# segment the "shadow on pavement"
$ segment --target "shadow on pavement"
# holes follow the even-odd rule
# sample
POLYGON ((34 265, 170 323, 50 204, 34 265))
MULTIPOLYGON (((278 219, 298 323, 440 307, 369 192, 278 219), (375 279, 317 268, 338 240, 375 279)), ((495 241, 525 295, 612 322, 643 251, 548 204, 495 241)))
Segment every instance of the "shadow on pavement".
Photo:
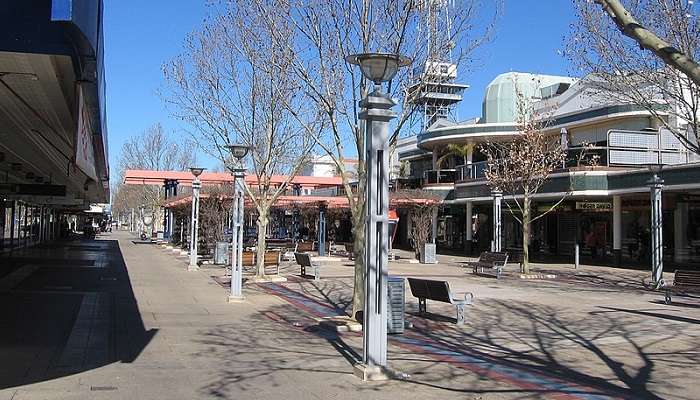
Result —
MULTIPOLYGON (((458 327, 448 320, 431 320, 409 316, 415 326, 401 335, 389 336, 389 366, 410 374, 405 382, 422 387, 444 390, 446 395, 458 393, 511 395, 517 398, 603 399, 608 398, 644 399, 692 399, 692 384, 700 355, 700 345, 690 331, 697 322, 693 319, 660 318, 652 313, 606 307, 604 312, 570 313, 564 308, 523 301, 492 300, 477 306, 478 312, 470 311, 466 326, 458 327)), ((299 291, 290 289, 290 284, 279 285, 278 296, 286 299, 289 303, 267 309, 236 326, 225 326, 203 333, 203 343, 209 344, 209 350, 199 356, 216 357, 222 366, 211 383, 201 389, 205 394, 230 399, 233 393, 254 390, 264 384, 273 387, 285 384, 285 375, 297 376, 309 381, 325 382, 337 390, 377 391, 385 386, 398 385, 395 381, 358 386, 353 380, 336 378, 351 374, 351 365, 358 360, 361 352, 361 336, 355 333, 336 334, 317 328, 316 318, 338 314, 350 300, 337 294, 341 291, 331 282, 324 284, 312 282, 299 291)))
POLYGON ((0 270, 12 265, 13 274, 27 272, 14 286, 0 291, 0 389, 15 387, 71 375, 117 362, 130 363, 134 361, 157 333, 156 329, 146 330, 140 315, 122 253, 116 240, 60 242, 15 252, 9 257, 0 257, 0 270))

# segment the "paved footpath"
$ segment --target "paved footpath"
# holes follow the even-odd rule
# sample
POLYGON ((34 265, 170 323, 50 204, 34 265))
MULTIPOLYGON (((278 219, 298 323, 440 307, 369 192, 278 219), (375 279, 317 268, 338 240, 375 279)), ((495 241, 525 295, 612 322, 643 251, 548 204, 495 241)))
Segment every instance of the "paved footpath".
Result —
POLYGON ((432 266, 392 263, 392 274, 447 279, 456 291, 472 290, 477 296, 476 305, 468 310, 468 324, 455 327, 452 306, 430 303, 431 318, 417 317, 414 299, 407 295, 408 317, 415 325, 404 334, 391 336, 389 347, 390 368, 407 374, 407 380, 363 384, 352 375, 352 366, 361 351, 360 334, 338 334, 319 329, 315 319, 342 314, 350 306, 352 266, 341 261, 324 264, 321 282, 300 279, 293 264, 282 267, 289 283, 245 286, 246 302, 227 305, 225 287, 219 284, 222 268, 204 268, 197 272, 186 272, 186 260, 155 245, 135 243, 128 234, 118 232, 91 242, 72 242, 12 255, 13 270, 0 279, 0 399, 344 399, 348 398, 379 399, 570 399, 645 398, 696 399, 695 385, 699 370, 700 307, 691 301, 674 307, 658 304, 658 297, 633 286, 637 276, 611 273, 612 279, 602 282, 585 269, 558 282, 526 282, 507 278, 499 281, 466 275, 459 267, 448 263, 432 266))

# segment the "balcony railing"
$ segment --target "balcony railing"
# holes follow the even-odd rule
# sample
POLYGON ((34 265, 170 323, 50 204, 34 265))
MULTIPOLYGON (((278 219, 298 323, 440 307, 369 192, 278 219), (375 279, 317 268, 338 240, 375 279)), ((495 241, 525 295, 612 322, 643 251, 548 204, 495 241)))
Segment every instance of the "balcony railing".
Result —
POLYGON ((477 162, 465 165, 460 165, 456 167, 457 175, 457 181, 473 180, 485 178, 485 171, 487 167, 487 163, 486 160, 481 162, 477 162))
POLYGON ((424 171, 423 184, 426 185, 451 184, 455 182, 457 175, 457 171, 454 169, 443 169, 439 170, 432 170, 424 171))
MULTIPOLYGON (((573 168, 584 166, 611 167, 645 167, 649 165, 668 165, 679 164, 696 161, 691 153, 666 150, 642 150, 633 148, 605 146, 597 146, 595 147, 573 147, 568 149, 566 160, 556 171, 563 171, 573 168)), ((456 167, 456 182, 485 179, 485 172, 488 166, 486 160, 456 167)))

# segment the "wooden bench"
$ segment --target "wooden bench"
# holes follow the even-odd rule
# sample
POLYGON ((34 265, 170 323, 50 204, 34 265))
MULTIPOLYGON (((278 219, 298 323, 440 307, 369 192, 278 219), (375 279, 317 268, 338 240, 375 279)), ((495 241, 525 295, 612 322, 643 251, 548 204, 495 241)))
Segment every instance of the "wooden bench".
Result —
POLYGON ((320 265, 313 263, 309 254, 308 253, 304 253, 294 252, 296 262, 300 265, 301 271, 301 276, 306 277, 306 268, 313 268, 313 272, 314 280, 320 280, 320 265))
POLYGON ((303 253, 310 252, 314 251, 314 247, 315 242, 298 242, 296 247, 296 251, 295 252, 303 253))
POLYGON ((282 253, 279 251, 266 251, 264 255, 264 257, 263 264, 264 262, 264 267, 271 266, 276 266, 276 275, 279 275, 279 271, 281 256, 282 253))
POLYGON ((293 246, 293 242, 291 240, 287 239, 267 239, 266 242, 266 248, 269 249, 273 249, 277 250, 278 249, 288 248, 292 246, 293 246))
POLYGON ((422 315, 426 313, 427 308, 426 299, 453 304, 456 308, 457 318, 457 325, 463 325, 465 317, 464 310, 464 306, 472 304, 474 296, 472 293, 464 293, 464 300, 454 298, 451 293, 448 282, 413 278, 408 278, 410 289, 413 296, 419 299, 419 313, 422 315))
POLYGON ((521 272, 522 270, 522 266, 524 259, 523 250, 519 248, 508 248, 505 252, 507 253, 508 257, 507 263, 510 264, 517 264, 520 268, 521 272))
POLYGON ((677 270, 674 272, 673 285, 665 285, 661 288, 665 291, 665 304, 671 304, 671 294, 679 293, 685 295, 687 295, 691 293, 700 294, 700 271, 692 270, 677 270))
POLYGON ((508 259, 508 254, 503 252, 482 252, 478 260, 474 262, 468 262, 464 263, 465 266, 473 268, 473 274, 481 273, 485 273, 485 269, 490 269, 495 271, 495 275, 497 279, 500 278, 503 269, 507 263, 508 259))
POLYGON ((354 243, 346 243, 344 244, 345 250, 349 259, 350 260, 354 260, 354 243))
POLYGON ((244 267, 248 267, 255 266, 255 261, 256 253, 254 252, 245 251, 243 252, 242 253, 242 266, 244 267))
MULTIPOLYGON (((279 270, 281 253, 278 251, 266 251, 264 257, 264 266, 277 266, 277 275, 279 275, 279 270)), ((246 252, 242 252, 242 267, 255 267, 257 264, 256 260, 257 256, 257 252, 244 251, 246 252)))

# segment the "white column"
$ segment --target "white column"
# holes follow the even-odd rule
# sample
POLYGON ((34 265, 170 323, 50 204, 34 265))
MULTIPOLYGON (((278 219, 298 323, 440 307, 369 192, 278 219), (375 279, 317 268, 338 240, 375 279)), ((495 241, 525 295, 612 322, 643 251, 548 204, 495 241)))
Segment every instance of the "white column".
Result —
POLYGON ((465 239, 470 242, 473 238, 472 224, 473 222, 473 203, 471 202, 467 202, 466 205, 466 211, 465 224, 466 222, 465 239))
POLYGON ((688 221, 688 203, 684 202, 677 202, 674 212, 674 259, 677 262, 687 260, 687 234, 686 230, 688 221))
POLYGON ((621 198, 618 194, 618 196, 613 196, 613 252, 615 259, 616 266, 620 264, 622 244, 622 221, 621 198))

